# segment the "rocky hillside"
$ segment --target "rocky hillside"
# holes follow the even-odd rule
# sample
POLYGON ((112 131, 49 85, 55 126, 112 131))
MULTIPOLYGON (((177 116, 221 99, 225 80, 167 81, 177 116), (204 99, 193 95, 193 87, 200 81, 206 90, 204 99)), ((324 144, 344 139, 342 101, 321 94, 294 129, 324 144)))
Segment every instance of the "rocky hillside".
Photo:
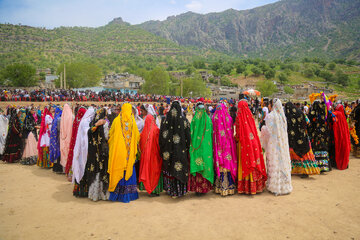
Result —
POLYGON ((230 54, 253 57, 279 58, 290 57, 302 57, 307 56, 314 57, 360 59, 360 0, 284 0, 250 10, 240 11, 230 9, 220 13, 200 14, 189 12, 176 16, 169 17, 164 21, 148 21, 138 26, 157 35, 185 46, 191 45, 208 49, 213 49, 230 54))

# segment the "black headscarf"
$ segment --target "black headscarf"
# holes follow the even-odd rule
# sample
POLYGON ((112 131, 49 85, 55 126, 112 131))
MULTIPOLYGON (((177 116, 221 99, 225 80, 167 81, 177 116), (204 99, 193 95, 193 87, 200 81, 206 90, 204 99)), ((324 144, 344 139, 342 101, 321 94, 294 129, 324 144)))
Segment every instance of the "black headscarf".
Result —
POLYGON ((285 104, 285 114, 287 119, 287 123, 288 127, 287 127, 289 143, 289 147, 293 149, 296 154, 300 157, 301 157, 311 150, 310 149, 308 137, 306 131, 306 120, 303 112, 295 107, 291 102, 289 102, 285 104))
POLYGON ((326 120, 326 113, 325 104, 321 104, 319 101, 315 101, 311 107, 309 111, 308 117, 310 121, 310 123, 308 127, 308 131, 311 142, 312 147, 314 151, 328 151, 329 141, 329 136, 330 138, 328 124, 326 120))
POLYGON ((106 118, 107 113, 106 109, 102 108, 97 111, 97 112, 94 118, 90 124, 90 128, 88 131, 89 146, 88 147, 88 157, 86 167, 87 180, 89 185, 90 186, 95 180, 97 173, 100 173, 99 177, 100 181, 104 183, 103 189, 108 189, 109 177, 107 172, 108 168, 108 160, 109 150, 108 143, 105 137, 104 131, 104 127, 105 126, 101 125, 96 128, 94 128, 97 121, 101 120, 106 118))
POLYGON ((190 125, 187 119, 182 113, 181 107, 178 101, 172 103, 169 113, 167 113, 166 118, 163 122, 160 129, 159 143, 160 147, 160 152, 163 159, 163 170, 170 173, 174 177, 184 184, 186 184, 188 180, 189 168, 189 157, 190 135, 190 125))
MULTIPOLYGON (((360 136, 360 104, 358 104, 352 111, 350 115, 351 120, 355 122, 355 128, 356 134, 359 138, 360 136)), ((359 147, 360 146, 360 142, 359 140, 359 144, 356 145, 354 140, 352 136, 351 137, 351 142, 357 147, 359 147)))

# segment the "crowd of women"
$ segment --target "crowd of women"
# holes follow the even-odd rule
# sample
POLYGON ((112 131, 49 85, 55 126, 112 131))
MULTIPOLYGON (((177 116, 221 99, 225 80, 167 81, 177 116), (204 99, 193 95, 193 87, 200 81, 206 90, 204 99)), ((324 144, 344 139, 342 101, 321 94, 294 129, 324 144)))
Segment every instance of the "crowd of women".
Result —
POLYGON ((212 191, 223 196, 232 195, 236 193, 253 195, 262 192, 266 189, 276 195, 290 194, 293 189, 291 181, 292 175, 299 175, 303 178, 330 171, 334 168, 341 170, 348 169, 352 142, 354 155, 360 157, 359 135, 360 131, 360 104, 354 105, 348 116, 341 102, 333 103, 330 107, 322 101, 315 100, 306 113, 290 102, 284 104, 278 99, 262 102, 265 114, 261 121, 259 133, 255 119, 247 100, 242 99, 235 105, 231 107, 225 102, 219 102, 211 112, 201 98, 196 103, 193 117, 186 116, 180 102, 173 101, 162 118, 150 103, 136 107, 127 102, 121 105, 103 106, 82 106, 66 104, 62 107, 51 104, 40 112, 33 107, 23 108, 10 107, 1 116, 0 153, 4 162, 10 163, 19 161, 23 164, 36 164, 42 168, 52 168, 55 173, 65 173, 69 181, 74 182, 73 195, 77 197, 87 197, 95 201, 102 200, 129 202, 138 198, 138 191, 144 190, 151 196, 157 196, 163 191, 175 199, 191 192, 202 195, 212 191))

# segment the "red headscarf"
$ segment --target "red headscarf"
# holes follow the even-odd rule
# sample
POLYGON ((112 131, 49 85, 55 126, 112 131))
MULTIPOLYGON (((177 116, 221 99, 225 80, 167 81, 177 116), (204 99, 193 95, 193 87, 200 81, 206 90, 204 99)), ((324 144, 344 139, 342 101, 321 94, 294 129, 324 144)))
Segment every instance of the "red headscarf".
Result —
POLYGON ((45 109, 43 111, 41 121, 41 125, 39 133, 38 145, 37 146, 38 150, 42 156, 42 149, 40 145, 41 141, 41 140, 43 136, 46 132, 47 128, 46 130, 46 126, 45 119, 47 115, 50 115, 52 118, 52 115, 48 109, 46 106, 45 109))
POLYGON ((349 159, 351 147, 350 140, 350 135, 349 130, 344 111, 344 106, 340 104, 339 103, 335 109, 334 113, 336 117, 336 121, 333 124, 333 128, 335 144, 335 159, 338 170, 342 170, 346 169, 349 163, 349 159))
POLYGON ((244 179, 247 176, 256 169, 267 179, 267 176, 263 156, 262 149, 258 135, 256 126, 250 110, 246 101, 240 101, 238 104, 238 111, 236 121, 236 134, 238 137, 241 147, 241 153, 242 175, 244 179))
POLYGON ((86 109, 84 108, 80 108, 78 111, 78 112, 73 123, 72 134, 70 144, 68 157, 65 170, 65 173, 68 174, 72 166, 73 156, 75 143, 76 141, 78 129, 80 122, 86 111, 86 109))
POLYGON ((144 128, 140 136, 140 140, 139 144, 141 153, 140 167, 139 178, 139 182, 143 182, 146 190, 149 194, 157 187, 159 180, 161 172, 162 164, 162 158, 160 157, 159 138, 159 129, 156 124, 155 119, 151 114, 146 116, 144 128))

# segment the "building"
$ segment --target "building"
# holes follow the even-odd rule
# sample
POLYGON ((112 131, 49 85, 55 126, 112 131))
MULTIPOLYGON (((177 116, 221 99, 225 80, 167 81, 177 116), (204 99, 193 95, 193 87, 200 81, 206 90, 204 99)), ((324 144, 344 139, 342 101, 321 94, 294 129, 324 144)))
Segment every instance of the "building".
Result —
POLYGON ((137 76, 133 74, 125 73, 122 73, 118 74, 109 74, 105 76, 102 82, 102 86, 105 88, 117 89, 124 93, 129 93, 133 94, 138 92, 145 81, 142 77, 137 76))
POLYGON ((212 98, 220 99, 224 98, 228 99, 232 98, 237 99, 239 98, 239 94, 241 93, 241 89, 236 87, 219 86, 215 84, 208 83, 207 86, 207 87, 211 89, 212 93, 212 98))

